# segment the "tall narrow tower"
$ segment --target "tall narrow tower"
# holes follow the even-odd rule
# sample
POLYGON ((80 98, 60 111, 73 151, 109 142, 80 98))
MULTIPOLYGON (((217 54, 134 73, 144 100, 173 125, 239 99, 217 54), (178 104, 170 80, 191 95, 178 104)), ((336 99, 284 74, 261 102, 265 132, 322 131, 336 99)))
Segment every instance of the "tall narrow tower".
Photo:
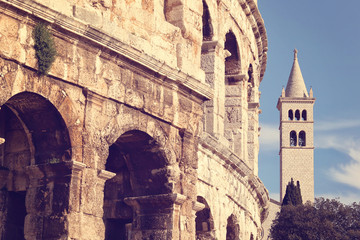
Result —
POLYGON ((285 194, 286 186, 292 178, 300 183, 303 202, 309 201, 314 202, 314 151, 313 128, 313 106, 315 101, 312 90, 308 93, 300 68, 297 57, 297 51, 295 48, 294 53, 294 62, 290 74, 286 88, 282 90, 282 94, 277 103, 277 107, 280 112, 280 124, 279 128, 280 132, 280 199, 282 201, 285 194))

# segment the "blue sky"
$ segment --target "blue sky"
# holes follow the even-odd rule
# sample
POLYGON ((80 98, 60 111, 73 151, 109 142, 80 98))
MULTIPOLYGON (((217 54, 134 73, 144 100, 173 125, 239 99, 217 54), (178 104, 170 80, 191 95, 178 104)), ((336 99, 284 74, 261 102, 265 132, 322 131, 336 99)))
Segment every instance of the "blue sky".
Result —
POLYGON ((265 23, 269 45, 267 67, 264 78, 260 86, 262 92, 260 101, 262 112, 260 119, 261 128, 259 162, 259 175, 273 198, 278 200, 280 188, 279 171, 279 112, 275 107, 282 88, 287 83, 293 60, 293 49, 297 47, 300 67, 308 90, 312 86, 316 100, 314 109, 315 129, 315 196, 320 197, 338 198, 345 203, 360 202, 360 73, 360 0, 341 1, 335 0, 304 1, 286 0, 258 0, 259 8, 265 23))

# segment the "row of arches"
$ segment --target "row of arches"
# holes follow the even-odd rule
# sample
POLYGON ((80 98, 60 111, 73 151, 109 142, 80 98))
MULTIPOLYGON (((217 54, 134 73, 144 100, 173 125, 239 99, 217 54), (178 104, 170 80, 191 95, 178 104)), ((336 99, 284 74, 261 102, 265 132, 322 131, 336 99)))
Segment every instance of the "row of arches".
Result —
POLYGON ((300 115, 300 110, 295 110, 295 115, 294 112, 291 108, 288 112, 288 120, 295 120, 300 121, 298 120, 307 121, 307 112, 306 110, 302 110, 300 115))
MULTIPOLYGON (((71 169, 66 168, 66 164, 72 161, 72 147, 68 129, 61 115, 56 108, 50 101, 37 94, 29 92, 23 92, 12 97, 0 108, 0 137, 6 141, 0 145, 0 216, 0 239, 9 239, 20 240, 25 239, 25 229, 36 229, 37 232, 26 233, 37 239, 48 238, 57 239, 65 232, 65 226, 55 222, 54 216, 60 216, 69 211, 70 177, 71 169), (25 218, 34 219, 40 219, 41 226, 25 227, 25 224, 37 224, 37 222, 26 222, 25 218), (55 231, 47 229, 46 225, 52 227, 56 224, 61 227, 55 231)), ((169 184, 169 174, 163 170, 168 164, 168 158, 165 152, 158 142, 146 133, 135 129, 124 132, 109 148, 109 152, 104 169, 116 175, 105 183, 103 204, 105 232, 105 239, 128 239, 133 228, 132 223, 135 219, 134 210, 124 202, 126 198, 142 196, 168 194, 173 191, 169 184)))
MULTIPOLYGON (((200 240, 215 239, 215 232, 213 216, 212 216, 210 208, 208 204, 204 198, 198 195, 197 201, 205 205, 204 209, 196 213, 196 240, 200 240)), ((226 240, 240 240, 240 226, 237 218, 233 213, 227 218, 226 225, 226 240)), ((253 234, 251 233, 250 240, 254 240, 253 234)))
MULTIPOLYGON (((72 154, 70 137, 65 123, 57 109, 46 99, 34 93, 26 92, 14 96, 1 106, 0 115, 0 137, 5 139, 5 143, 1 145, 0 174, 4 171, 8 171, 8 178, 6 183, 0 182, 0 209, 2 215, 0 233, 0 239, 25 239, 24 232, 25 218, 35 212, 39 218, 46 219, 51 211, 50 216, 58 216, 69 210, 68 193, 70 182, 68 171, 61 172, 59 167, 62 163, 71 161, 72 154), (30 166, 40 166, 44 169, 53 167, 57 169, 57 177, 50 182, 38 181, 45 185, 37 186, 31 186, 31 177, 26 170, 30 166), (29 189, 40 188, 39 192, 44 192, 44 196, 36 196, 37 206, 43 206, 43 210, 39 209, 31 209, 33 204, 25 203, 25 199, 31 199, 29 189), (53 203, 47 202, 45 195, 52 195, 53 203), (54 186, 52 192, 48 192, 46 183, 54 186)), ((160 171, 167 166, 167 158, 161 146, 156 140, 146 133, 138 130, 129 130, 121 135, 109 148, 109 152, 105 166, 105 170, 114 173, 114 177, 105 182, 103 202, 103 219, 105 227, 105 240, 130 239, 136 215, 133 208, 126 203, 126 198, 133 197, 167 194, 173 191, 168 185, 168 176, 166 171, 160 171)), ((197 239, 208 239, 215 236, 214 222, 209 206, 203 197, 198 196, 197 201, 205 205, 204 209, 196 213, 196 231, 197 239)), ((232 215, 227 219, 226 236, 227 240, 239 239, 240 229, 236 215, 232 215)), ((56 231, 47 231, 44 224, 40 230, 40 236, 45 232, 51 232, 53 238, 57 238, 56 231)), ((63 233, 63 229, 59 232, 63 233)))
POLYGON ((305 131, 300 131, 298 136, 297 137, 297 132, 293 130, 293 131, 290 132, 290 146, 306 146, 306 135, 305 131))

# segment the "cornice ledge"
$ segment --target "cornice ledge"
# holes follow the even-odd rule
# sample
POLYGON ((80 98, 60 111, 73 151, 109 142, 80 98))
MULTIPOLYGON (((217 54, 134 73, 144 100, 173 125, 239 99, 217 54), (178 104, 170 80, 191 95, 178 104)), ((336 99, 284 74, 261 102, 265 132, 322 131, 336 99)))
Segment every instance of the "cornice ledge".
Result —
POLYGON ((258 56, 260 61, 261 66, 260 75, 260 82, 262 81, 266 68, 267 62, 267 58, 268 44, 266 30, 265 25, 257 5, 254 0, 238 0, 240 5, 247 14, 246 14, 249 21, 251 23, 255 38, 257 41, 257 43, 259 50, 258 56))
POLYGON ((232 170, 240 174, 247 182, 247 184, 245 184, 250 192, 255 194, 258 200, 259 205, 264 209, 268 209, 269 199, 269 195, 267 190, 262 182, 258 177, 254 175, 252 171, 239 157, 228 148, 222 144, 213 136, 205 132, 204 131, 200 137, 199 142, 203 147, 207 148, 217 155, 223 160, 224 160, 227 165, 229 165, 232 170))
POLYGON ((22 10, 30 14, 55 25, 76 35, 81 36, 106 48, 129 59, 174 82, 187 88, 198 95, 204 100, 208 100, 213 98, 213 91, 210 87, 194 77, 187 74, 178 69, 172 68, 165 63, 158 60, 145 53, 133 48, 129 45, 122 42, 118 39, 104 32, 100 29, 98 29, 85 23, 80 20, 69 17, 34 1, 26 0, 0 0, 1 2, 22 10))

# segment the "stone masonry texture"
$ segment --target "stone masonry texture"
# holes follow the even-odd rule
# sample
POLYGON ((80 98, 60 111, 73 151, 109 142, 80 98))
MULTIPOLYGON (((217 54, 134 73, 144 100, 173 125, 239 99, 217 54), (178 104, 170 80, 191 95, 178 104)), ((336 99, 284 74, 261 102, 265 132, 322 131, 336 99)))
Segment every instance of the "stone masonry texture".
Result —
POLYGON ((268 193, 258 176, 259 124, 259 86, 265 72, 267 57, 267 38, 263 21, 255 0, 64 0, 0 0, 0 239, 52 240, 57 239, 88 240, 107 239, 162 240, 185 239, 261 239, 261 224, 267 216, 269 200, 268 193), (45 24, 54 39, 57 55, 47 75, 38 75, 34 46, 33 29, 39 23, 45 24))

